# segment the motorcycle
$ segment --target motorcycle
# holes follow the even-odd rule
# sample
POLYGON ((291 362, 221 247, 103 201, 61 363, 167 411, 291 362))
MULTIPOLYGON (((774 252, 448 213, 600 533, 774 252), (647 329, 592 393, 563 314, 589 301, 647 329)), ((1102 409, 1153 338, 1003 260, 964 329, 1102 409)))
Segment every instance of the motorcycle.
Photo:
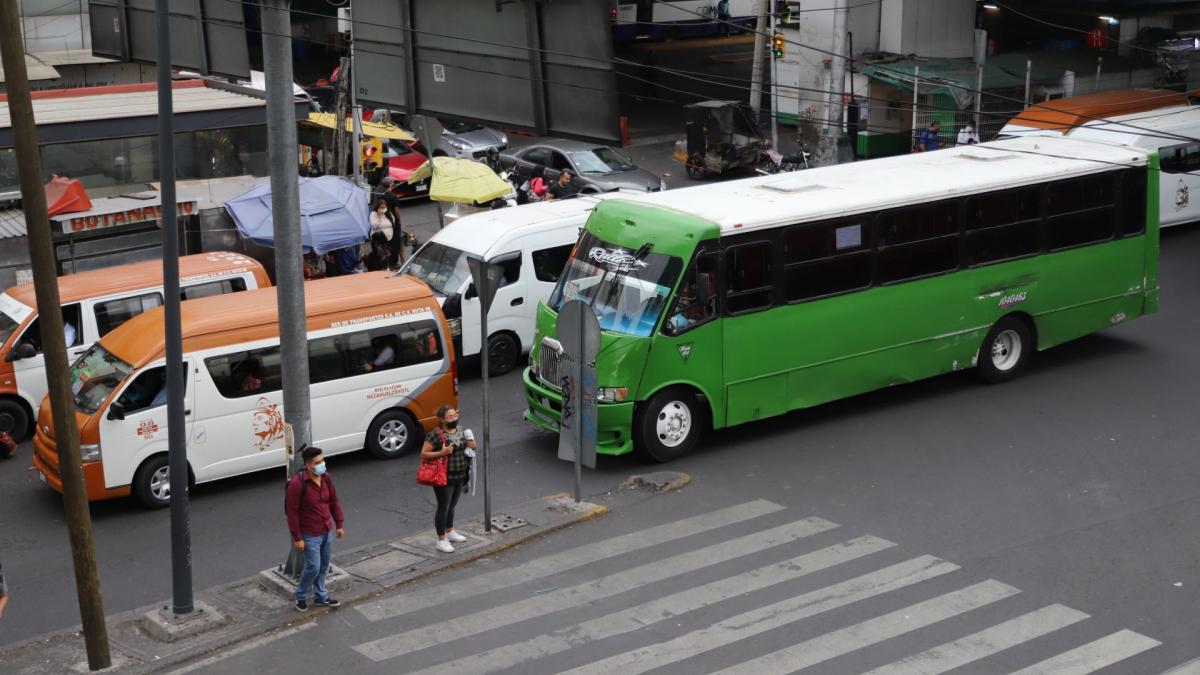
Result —
POLYGON ((802 147, 798 153, 783 155, 773 148, 766 148, 761 152, 757 163, 756 170, 759 174, 768 175, 810 168, 810 162, 811 154, 802 147))

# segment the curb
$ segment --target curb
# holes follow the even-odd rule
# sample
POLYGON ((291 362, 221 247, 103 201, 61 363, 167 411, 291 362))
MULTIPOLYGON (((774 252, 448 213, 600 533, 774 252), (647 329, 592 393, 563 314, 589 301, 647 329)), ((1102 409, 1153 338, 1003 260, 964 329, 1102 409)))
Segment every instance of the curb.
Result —
MULTIPOLYGON (((106 616, 113 667, 97 672, 150 673, 176 669, 187 671, 202 665, 203 660, 270 634, 297 629, 336 609, 315 607, 297 616, 290 598, 262 583, 259 574, 196 592, 196 601, 219 612, 224 620, 209 631, 165 642, 146 629, 145 617, 163 611, 163 603, 106 616)), ((341 597, 343 607, 364 602, 413 583, 453 570, 573 525, 608 514, 609 506, 585 501, 577 504, 565 493, 556 493, 492 514, 509 516, 521 525, 484 536, 481 518, 474 519, 461 531, 469 537, 452 559, 430 552, 426 530, 401 539, 376 542, 335 554, 334 563, 351 574, 351 587, 341 597)), ((81 630, 77 627, 51 632, 0 648, 0 661, 8 672, 30 675, 88 672, 81 630)), ((659 472, 628 478, 616 492, 644 490, 651 496, 682 488, 691 480, 685 473, 659 472)))

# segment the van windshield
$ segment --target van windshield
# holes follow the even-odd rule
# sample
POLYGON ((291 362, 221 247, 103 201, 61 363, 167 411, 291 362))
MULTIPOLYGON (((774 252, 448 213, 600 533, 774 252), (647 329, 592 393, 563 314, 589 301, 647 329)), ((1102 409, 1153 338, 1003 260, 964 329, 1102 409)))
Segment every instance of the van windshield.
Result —
POLYGON ((128 376, 132 369, 131 365, 112 354, 101 345, 97 343, 75 362, 70 371, 71 385, 75 403, 78 411, 87 414, 95 413, 116 387, 128 376))
POLYGON ((0 311, 0 345, 5 344, 13 333, 21 324, 6 313, 0 311))
POLYGON ((430 241, 417 252, 401 269, 402 273, 410 274, 425 283, 435 292, 446 297, 458 293, 470 275, 466 252, 437 242, 430 241))

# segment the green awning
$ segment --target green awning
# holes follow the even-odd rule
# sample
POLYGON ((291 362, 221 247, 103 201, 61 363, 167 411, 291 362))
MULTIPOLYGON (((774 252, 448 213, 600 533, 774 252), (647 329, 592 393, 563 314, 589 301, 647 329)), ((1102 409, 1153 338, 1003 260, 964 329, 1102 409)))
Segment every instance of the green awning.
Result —
MULTIPOLYGON (((883 64, 875 64, 864 67, 860 72, 866 76, 907 91, 912 91, 916 72, 919 66, 919 92, 924 95, 944 95, 953 98, 960 109, 970 109, 974 103, 974 92, 978 83, 976 64, 970 59, 924 59, 916 60, 907 59, 883 64)), ((1024 81, 995 65, 989 64, 983 67, 982 89, 986 91, 1024 87, 1024 81)))

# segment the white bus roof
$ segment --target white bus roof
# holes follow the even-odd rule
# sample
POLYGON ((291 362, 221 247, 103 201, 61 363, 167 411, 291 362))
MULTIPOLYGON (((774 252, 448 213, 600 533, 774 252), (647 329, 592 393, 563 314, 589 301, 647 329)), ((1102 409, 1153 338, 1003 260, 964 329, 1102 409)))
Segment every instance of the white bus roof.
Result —
POLYGON ((582 195, 576 198, 536 203, 475 213, 459 218, 435 234, 432 240, 447 246, 478 255, 484 255, 503 238, 534 231, 552 223, 578 217, 581 224, 601 200, 615 195, 604 194, 600 195, 582 195))
POLYGON ((1165 146, 1185 143, 1200 136, 1200 106, 1177 106, 1173 107, 1116 116, 1108 120, 1090 122, 1071 131, 1067 138, 1155 149, 1165 146))
POLYGON ((1061 138, 1018 138, 975 145, 958 146, 942 150, 868 160, 795 172, 651 193, 621 199, 668 208, 719 223, 723 236, 781 224, 809 221, 878 210, 922 202, 1045 182, 1074 174, 1096 173, 1116 165, 1141 166, 1147 162, 1147 152, 1140 149, 1061 138))

